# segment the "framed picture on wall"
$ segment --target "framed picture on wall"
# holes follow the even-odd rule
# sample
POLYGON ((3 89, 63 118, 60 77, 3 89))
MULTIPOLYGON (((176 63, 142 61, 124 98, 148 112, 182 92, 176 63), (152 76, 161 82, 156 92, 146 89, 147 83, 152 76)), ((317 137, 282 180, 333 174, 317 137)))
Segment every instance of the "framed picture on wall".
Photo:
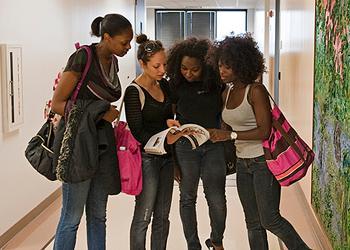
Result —
POLYGON ((20 128, 20 126, 24 123, 23 106, 23 91, 22 68, 22 46, 20 45, 0 44, 1 74, 1 91, 2 95, 1 97, 2 101, 3 127, 4 133, 12 132, 20 128))

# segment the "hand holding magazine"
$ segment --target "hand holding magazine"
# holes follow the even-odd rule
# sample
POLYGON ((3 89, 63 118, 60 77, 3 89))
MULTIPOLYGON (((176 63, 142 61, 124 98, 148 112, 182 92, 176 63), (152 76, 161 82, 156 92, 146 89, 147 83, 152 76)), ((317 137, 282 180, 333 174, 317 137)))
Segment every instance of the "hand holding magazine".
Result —
POLYGON ((158 133, 152 136, 146 144, 144 148, 145 152, 151 154, 162 155, 167 153, 164 147, 164 144, 168 133, 176 134, 182 131, 190 131, 190 133, 182 135, 184 137, 188 139, 192 146, 192 150, 198 147, 207 141, 210 137, 209 132, 204 128, 196 124, 186 124, 179 127, 172 127, 158 133))

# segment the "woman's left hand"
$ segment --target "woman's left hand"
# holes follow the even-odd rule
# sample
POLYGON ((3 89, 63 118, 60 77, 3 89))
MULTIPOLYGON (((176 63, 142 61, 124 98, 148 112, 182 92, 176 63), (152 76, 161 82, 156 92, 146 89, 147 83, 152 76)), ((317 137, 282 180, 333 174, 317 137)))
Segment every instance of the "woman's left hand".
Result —
POLYGON ((229 140, 231 139, 230 135, 231 131, 224 130, 218 129, 208 129, 210 135, 210 139, 212 142, 216 142, 229 140))

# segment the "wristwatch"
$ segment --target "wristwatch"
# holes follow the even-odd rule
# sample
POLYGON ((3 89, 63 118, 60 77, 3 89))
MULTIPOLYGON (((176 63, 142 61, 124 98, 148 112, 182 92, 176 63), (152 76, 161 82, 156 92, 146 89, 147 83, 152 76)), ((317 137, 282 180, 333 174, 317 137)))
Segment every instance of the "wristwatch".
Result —
POLYGON ((238 136, 236 132, 234 132, 234 131, 230 133, 230 136, 231 140, 235 140, 237 137, 238 136))

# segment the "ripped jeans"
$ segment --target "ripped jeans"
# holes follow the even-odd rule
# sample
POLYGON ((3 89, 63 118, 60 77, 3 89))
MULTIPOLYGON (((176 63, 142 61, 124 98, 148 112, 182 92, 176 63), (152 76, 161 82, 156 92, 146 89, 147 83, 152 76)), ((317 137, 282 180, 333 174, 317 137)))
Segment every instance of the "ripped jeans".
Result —
POLYGON ((136 197, 134 213, 130 233, 130 250, 144 250, 146 242, 146 233, 152 217, 151 246, 151 250, 165 250, 168 236, 170 223, 168 218, 169 216, 172 198, 174 177, 172 157, 151 155, 142 152, 143 188, 141 194, 136 197))

